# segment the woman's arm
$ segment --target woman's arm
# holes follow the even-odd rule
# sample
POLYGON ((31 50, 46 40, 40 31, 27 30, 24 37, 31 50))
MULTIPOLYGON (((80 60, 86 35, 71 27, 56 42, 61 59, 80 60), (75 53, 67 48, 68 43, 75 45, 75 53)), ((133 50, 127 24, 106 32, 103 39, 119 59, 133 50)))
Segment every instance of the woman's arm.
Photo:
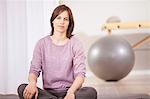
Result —
POLYGON ((83 77, 79 75, 75 78, 75 79, 72 85, 68 90, 66 96, 65 95, 64 99, 75 99, 75 93, 82 85, 84 81, 84 77, 83 77))
POLYGON ((30 73, 28 79, 29 84, 32 85, 36 85, 37 83, 37 78, 38 78, 34 73, 30 73))
POLYGON ((68 89, 66 97, 63 99, 75 99, 75 93, 79 88, 80 90, 80 88, 84 82, 85 74, 86 73, 85 62, 86 57, 85 56, 83 46, 81 42, 77 39, 74 39, 74 43, 73 50, 74 54, 73 61, 73 68, 75 80, 73 82, 70 88, 68 89))
POLYGON ((84 77, 83 77, 79 75, 75 78, 75 79, 72 85, 68 90, 67 93, 70 94, 74 94, 80 87, 81 89, 81 87, 84 82, 84 77))
POLYGON ((35 99, 37 99, 38 93, 37 84, 36 86, 37 82, 37 78, 38 78, 35 74, 31 73, 30 72, 28 79, 29 83, 26 87, 23 93, 24 98, 27 99, 31 99, 35 94, 35 99))
POLYGON ((29 72, 28 81, 29 83, 26 87, 23 93, 24 98, 27 99, 31 99, 34 95, 35 97, 35 99, 37 99, 38 93, 37 83, 37 79, 39 76, 41 71, 42 61, 42 53, 41 55, 42 51, 42 43, 41 45, 42 41, 40 40, 39 40, 34 49, 33 56, 29 72))

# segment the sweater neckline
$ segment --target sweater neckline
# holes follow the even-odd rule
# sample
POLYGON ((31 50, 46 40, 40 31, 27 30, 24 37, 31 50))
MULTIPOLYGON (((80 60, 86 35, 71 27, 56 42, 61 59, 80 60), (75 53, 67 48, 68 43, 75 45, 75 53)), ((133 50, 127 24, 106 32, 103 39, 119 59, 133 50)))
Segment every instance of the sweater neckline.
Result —
POLYGON ((49 38, 52 44, 53 45, 57 47, 63 47, 67 45, 69 43, 70 39, 64 44, 60 45, 55 44, 49 34, 49 38))

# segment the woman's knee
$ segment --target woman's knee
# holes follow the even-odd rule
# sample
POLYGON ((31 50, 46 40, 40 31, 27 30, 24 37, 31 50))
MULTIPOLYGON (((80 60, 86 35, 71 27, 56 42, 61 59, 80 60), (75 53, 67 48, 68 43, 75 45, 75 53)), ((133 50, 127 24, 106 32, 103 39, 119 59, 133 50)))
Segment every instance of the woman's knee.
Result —
POLYGON ((97 96, 97 92, 95 88, 91 87, 85 87, 87 91, 87 93, 93 95, 93 96, 97 96))
POLYGON ((97 92, 95 88, 91 87, 85 87, 81 88, 78 92, 77 90, 77 94, 76 92, 77 99, 97 99, 97 92))
POLYGON ((19 86, 17 90, 18 94, 22 96, 23 94, 23 92, 25 88, 27 85, 28 84, 23 84, 19 85, 19 86))

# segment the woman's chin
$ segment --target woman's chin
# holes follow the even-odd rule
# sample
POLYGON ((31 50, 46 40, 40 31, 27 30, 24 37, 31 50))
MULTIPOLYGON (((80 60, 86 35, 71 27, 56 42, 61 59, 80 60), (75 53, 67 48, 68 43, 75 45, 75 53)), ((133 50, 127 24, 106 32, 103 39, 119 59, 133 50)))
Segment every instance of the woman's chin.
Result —
POLYGON ((64 30, 60 30, 57 32, 61 33, 65 33, 65 31, 64 30))

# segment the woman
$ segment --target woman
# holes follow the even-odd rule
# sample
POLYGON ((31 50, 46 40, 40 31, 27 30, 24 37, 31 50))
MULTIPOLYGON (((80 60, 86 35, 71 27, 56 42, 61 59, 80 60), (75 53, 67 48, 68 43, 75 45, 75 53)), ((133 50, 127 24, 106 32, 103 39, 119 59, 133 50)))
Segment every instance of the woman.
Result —
POLYGON ((95 89, 91 87, 81 87, 84 81, 85 73, 85 57, 82 44, 76 37, 72 35, 72 34, 74 27, 74 21, 71 9, 65 5, 61 5, 57 7, 56 7, 53 12, 51 17, 50 22, 52 29, 51 34, 39 40, 35 47, 32 60, 28 78, 29 82, 29 84, 21 84, 18 88, 18 92, 20 99, 51 99, 97 99, 97 93, 95 89), (37 83, 37 79, 39 76, 41 71, 42 73, 43 85, 43 89, 38 88, 36 84, 37 83))

